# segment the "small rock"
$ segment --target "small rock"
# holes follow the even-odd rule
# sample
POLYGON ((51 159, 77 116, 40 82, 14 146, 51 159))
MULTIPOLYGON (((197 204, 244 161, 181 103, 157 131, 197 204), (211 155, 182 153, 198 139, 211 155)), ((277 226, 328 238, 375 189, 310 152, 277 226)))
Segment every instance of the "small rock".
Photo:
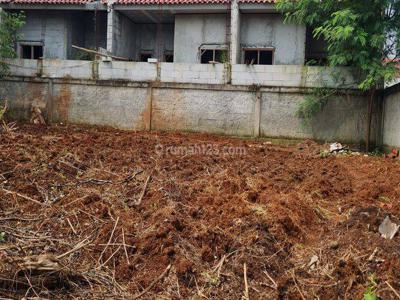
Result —
POLYGON ((344 148, 342 144, 338 143, 334 143, 330 145, 330 150, 329 148, 330 153, 338 152, 344 150, 344 148))
POLYGON ((387 216, 384 220, 379 227, 379 231, 384 239, 393 239, 396 234, 400 228, 400 225, 398 225, 390 220, 389 216, 387 216))
POLYGON ((311 269, 315 269, 317 262, 318 264, 319 259, 317 255, 313 255, 311 258, 310 263, 309 261, 308 267, 311 269))

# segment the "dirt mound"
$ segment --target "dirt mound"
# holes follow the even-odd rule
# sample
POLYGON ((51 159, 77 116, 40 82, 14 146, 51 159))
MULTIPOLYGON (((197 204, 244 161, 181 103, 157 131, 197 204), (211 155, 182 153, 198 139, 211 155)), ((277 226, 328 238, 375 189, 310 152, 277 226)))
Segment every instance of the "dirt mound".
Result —
POLYGON ((382 158, 346 155, 324 157, 321 153, 324 147, 309 141, 290 147, 197 134, 140 133, 85 127, 48 127, 20 126, 18 131, 0 136, 0 293, 1 297, 86 298, 201 299, 240 299, 248 295, 250 299, 362 299, 368 289, 383 299, 395 299, 400 289, 400 235, 391 240, 382 239, 378 231, 379 224, 388 216, 400 225, 400 187, 398 183, 400 167, 397 161, 382 158))

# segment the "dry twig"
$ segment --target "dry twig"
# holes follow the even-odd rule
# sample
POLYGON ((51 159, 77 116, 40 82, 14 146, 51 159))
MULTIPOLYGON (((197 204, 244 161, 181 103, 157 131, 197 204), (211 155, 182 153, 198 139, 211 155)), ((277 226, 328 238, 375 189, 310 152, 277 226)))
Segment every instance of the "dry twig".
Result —
POLYGON ((273 289, 277 290, 278 288, 278 286, 274 279, 271 277, 267 271, 264 271, 264 273, 272 283, 272 285, 268 285, 268 284, 265 286, 271 287, 273 289))
POLYGON ((2 191, 6 193, 6 194, 10 194, 14 196, 17 196, 21 198, 29 201, 43 206, 45 204, 39 201, 27 196, 17 192, 8 190, 3 188, 2 191))
POLYGON ((303 300, 307 300, 306 299, 303 293, 297 283, 295 276, 294 271, 292 271, 292 276, 295 286, 298 291, 300 295, 303 300))
POLYGON ((152 283, 139 294, 133 297, 132 300, 138 299, 142 297, 144 295, 150 290, 154 287, 155 284, 165 277, 171 268, 172 265, 171 264, 167 266, 167 267, 159 277, 155 279, 152 283))
POLYGON ((115 231, 119 221, 119 217, 118 216, 115 222, 114 226, 109 239, 106 246, 104 248, 100 255, 99 260, 98 258, 99 265, 105 252, 109 246, 111 242, 115 231))
POLYGON ((245 300, 249 300, 249 289, 248 285, 247 270, 247 266, 245 262, 243 266, 244 274, 244 281, 245 287, 244 298, 245 300))
POLYGON ((127 250, 127 246, 125 241, 125 237, 124 228, 122 228, 122 237, 124 250, 128 265, 131 265, 129 258, 129 256, 127 250))
POLYGON ((397 297, 399 299, 400 299, 400 295, 393 287, 388 281, 385 281, 385 282, 387 285, 393 292, 397 297))
POLYGON ((143 198, 145 195, 148 184, 151 178, 151 176, 150 174, 147 178, 141 193, 139 198, 135 203, 135 205, 140 205, 143 199, 143 198))
POLYGON ((80 242, 72 249, 56 257, 58 259, 60 259, 72 253, 77 251, 90 244, 91 242, 87 240, 90 238, 86 238, 80 242))
POLYGON ((77 235, 77 233, 75 229, 69 219, 70 218, 66 218, 67 221, 74 234, 77 235))

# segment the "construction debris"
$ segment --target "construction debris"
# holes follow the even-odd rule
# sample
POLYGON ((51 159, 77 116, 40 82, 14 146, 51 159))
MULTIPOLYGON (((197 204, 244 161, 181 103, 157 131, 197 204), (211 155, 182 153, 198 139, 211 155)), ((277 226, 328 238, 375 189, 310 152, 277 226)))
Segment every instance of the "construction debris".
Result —
POLYGON ((309 268, 313 270, 314 269, 315 269, 317 264, 319 260, 319 257, 317 255, 313 255, 308 265, 309 268))
POLYGON ((349 150, 348 147, 344 146, 340 143, 332 143, 334 144, 330 144, 329 151, 331 154, 335 154, 347 152, 349 150))
POLYGON ((40 125, 45 125, 46 123, 44 118, 42 114, 42 112, 40 108, 36 106, 32 106, 31 111, 31 117, 30 122, 31 124, 40 125))
POLYGON ((23 258, 23 262, 22 265, 23 269, 29 271, 29 272, 36 271, 44 271, 51 272, 60 271, 61 267, 58 260, 57 260, 55 256, 47 254, 41 254, 43 255, 31 256, 23 258))
POLYGON ((390 220, 389 216, 387 216, 384 220, 379 227, 379 231, 383 238, 392 240, 400 228, 400 225, 398 225, 390 220))
POLYGON ((400 151, 397 149, 392 149, 392 151, 388 154, 385 155, 386 158, 395 159, 399 158, 400 151))

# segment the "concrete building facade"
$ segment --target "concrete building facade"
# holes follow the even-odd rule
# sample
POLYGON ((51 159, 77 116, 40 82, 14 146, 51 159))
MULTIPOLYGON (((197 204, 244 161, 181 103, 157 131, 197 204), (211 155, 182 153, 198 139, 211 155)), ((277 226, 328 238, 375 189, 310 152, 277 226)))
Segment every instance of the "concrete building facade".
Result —
POLYGON ((223 63, 257 65, 303 65, 306 59, 306 43, 316 43, 306 39, 306 30, 304 26, 283 23, 283 16, 276 11, 273 0, 262 2, 247 0, 194 0, 190 1, 170 0, 152 0, 148 1, 136 0, 95 1, 87 0, 0 0, 0 6, 7 11, 24 11, 26 15, 26 24, 20 31, 21 40, 16 47, 20 59, 35 59, 41 57, 47 59, 88 59, 92 57, 71 47, 73 45, 94 50, 131 61, 147 61, 152 58, 160 62, 193 63, 223 63))

